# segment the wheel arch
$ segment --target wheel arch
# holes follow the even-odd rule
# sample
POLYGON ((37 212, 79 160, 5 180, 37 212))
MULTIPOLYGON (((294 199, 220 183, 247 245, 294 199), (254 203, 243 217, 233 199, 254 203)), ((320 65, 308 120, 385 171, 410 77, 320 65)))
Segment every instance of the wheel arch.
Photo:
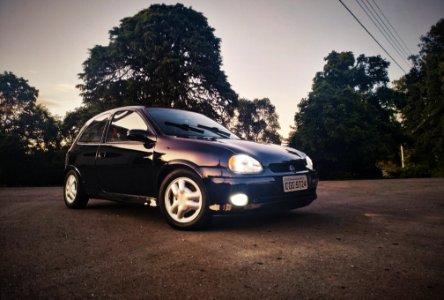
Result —
MULTIPOLYGON (((68 165, 65 167, 64 174, 64 178, 66 178, 68 172, 72 171, 76 172, 80 180, 82 185, 85 187, 86 187, 86 183, 79 169, 73 165, 68 165)), ((87 193, 89 194, 88 191, 87 193)))
POLYGON ((198 166, 188 161, 182 160, 178 160, 170 162, 162 167, 159 172, 157 178, 156 186, 157 196, 159 196, 160 191, 160 187, 162 183, 167 176, 174 171, 178 169, 183 169, 188 170, 194 173, 202 179, 203 179, 203 175, 201 171, 198 166))
POLYGON ((78 168, 73 165, 67 165, 65 168, 64 172, 64 176, 66 176, 69 171, 74 171, 78 174, 80 178, 82 177, 80 172, 78 168))

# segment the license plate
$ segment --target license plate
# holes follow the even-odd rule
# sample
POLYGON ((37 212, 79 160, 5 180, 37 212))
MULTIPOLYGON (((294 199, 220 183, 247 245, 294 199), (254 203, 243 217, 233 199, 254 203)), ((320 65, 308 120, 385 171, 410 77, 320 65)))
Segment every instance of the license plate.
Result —
POLYGON ((304 190, 308 189, 307 178, 307 177, 303 175, 301 176, 284 176, 283 179, 283 184, 284 192, 290 192, 304 190))

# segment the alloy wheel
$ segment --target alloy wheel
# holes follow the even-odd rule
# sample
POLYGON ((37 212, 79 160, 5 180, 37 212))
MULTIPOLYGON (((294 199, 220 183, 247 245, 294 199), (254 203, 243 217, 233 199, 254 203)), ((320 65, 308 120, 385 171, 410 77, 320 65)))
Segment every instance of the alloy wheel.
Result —
POLYGON ((164 198, 166 211, 171 218, 177 222, 183 224, 191 222, 197 218, 202 208, 202 192, 196 182, 187 177, 179 177, 170 182, 166 189, 164 198))
POLYGON ((77 178, 72 174, 70 174, 66 180, 65 187, 65 195, 67 202, 71 204, 75 201, 78 189, 77 178))

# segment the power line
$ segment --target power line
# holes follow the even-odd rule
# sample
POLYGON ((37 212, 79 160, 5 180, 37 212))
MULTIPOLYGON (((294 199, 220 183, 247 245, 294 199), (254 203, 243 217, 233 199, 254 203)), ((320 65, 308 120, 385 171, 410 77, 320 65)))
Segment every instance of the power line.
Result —
POLYGON ((355 0, 371 21, 378 30, 384 37, 395 51, 396 51, 400 58, 402 58, 407 65, 409 65, 407 61, 398 49, 394 44, 392 40, 389 38, 388 33, 387 33, 383 30, 382 25, 376 18, 365 3, 366 2, 362 1, 362 6, 359 0, 355 0))
POLYGON ((409 56, 409 54, 400 43, 393 33, 392 32, 392 31, 388 26, 381 16, 376 10, 369 0, 365 0, 369 6, 371 10, 375 14, 377 18, 380 22, 380 24, 382 23, 383 28, 386 33, 391 37, 392 42, 394 42, 399 50, 402 52, 404 58, 409 56))
POLYGON ((401 37, 400 36, 397 31, 392 25, 388 18, 385 15, 381 9, 377 4, 375 0, 372 0, 375 5, 380 12, 383 17, 387 22, 389 25, 393 30, 396 35, 399 39, 399 40, 403 45, 407 51, 410 56, 412 54, 412 52, 401 37))
POLYGON ((366 2, 362 1, 362 6, 359 0, 355 0, 367 16, 378 30, 384 37, 391 46, 404 61, 404 62, 408 64, 409 63, 405 60, 404 56, 394 44, 394 43, 385 30, 382 25, 369 8, 365 3, 366 2))
POLYGON ((344 1, 340 0, 339 1, 344 7, 354 18, 361 26, 372 38, 381 48, 392 60, 404 73, 407 73, 401 66, 390 54, 378 41, 370 32, 361 22, 353 13, 343 2, 344 1))

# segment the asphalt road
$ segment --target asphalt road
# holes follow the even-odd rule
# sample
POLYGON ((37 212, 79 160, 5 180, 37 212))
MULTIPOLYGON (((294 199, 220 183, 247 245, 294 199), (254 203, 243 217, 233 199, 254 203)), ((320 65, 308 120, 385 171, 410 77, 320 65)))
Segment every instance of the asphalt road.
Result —
POLYGON ((284 213, 217 217, 207 230, 198 232, 182 232, 171 229, 162 218, 158 209, 118 204, 106 201, 92 200, 85 210, 68 210, 62 201, 61 188, 0 188, 0 299, 24 299, 28 298, 65 299, 103 298, 220 299, 244 298, 297 299, 321 298, 352 299, 444 299, 444 179, 407 179, 402 180, 352 181, 320 182, 317 200, 308 207, 284 213))

